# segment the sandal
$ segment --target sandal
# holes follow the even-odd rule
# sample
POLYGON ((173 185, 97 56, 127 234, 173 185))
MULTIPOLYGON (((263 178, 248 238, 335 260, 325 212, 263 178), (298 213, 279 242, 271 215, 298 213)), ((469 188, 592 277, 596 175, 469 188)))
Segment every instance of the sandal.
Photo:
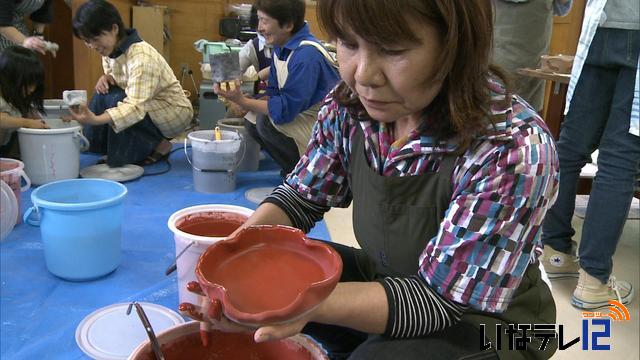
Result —
POLYGON ((100 157, 96 162, 96 165, 105 164, 107 163, 107 156, 105 155, 101 156, 100 157))
POLYGON ((146 166, 154 164, 160 161, 168 161, 169 156, 170 152, 163 154, 156 151, 154 151, 143 160, 136 164, 142 166, 146 166))

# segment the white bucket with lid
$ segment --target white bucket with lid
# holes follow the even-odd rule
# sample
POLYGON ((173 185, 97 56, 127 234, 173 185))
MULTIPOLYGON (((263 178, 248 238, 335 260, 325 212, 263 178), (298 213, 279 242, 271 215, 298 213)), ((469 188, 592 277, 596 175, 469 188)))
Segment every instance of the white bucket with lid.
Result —
POLYGON ((18 128, 18 133, 22 160, 25 165, 25 171, 33 184, 39 185, 59 180, 77 178, 79 174, 80 160, 80 152, 88 149, 89 143, 82 133, 82 126, 76 121, 65 122, 60 119, 44 119, 51 129, 18 128))
POLYGON ((221 193, 230 192, 235 190, 235 173, 244 156, 245 147, 241 137, 237 132, 225 130, 221 130, 221 140, 215 140, 215 130, 201 130, 189 133, 185 140, 185 144, 184 149, 186 157, 193 169, 194 188, 199 192, 208 193, 221 193), (187 140, 191 141, 192 153, 193 159, 190 159, 187 149, 187 140))
POLYGON ((167 224, 169 229, 173 232, 176 250, 176 256, 182 252, 188 246, 193 243, 176 261, 178 282, 179 303, 188 302, 195 304, 199 304, 198 296, 190 292, 186 288, 187 284, 192 281, 197 281, 195 274, 195 266, 201 254, 212 244, 226 238, 226 236, 219 236, 219 237, 195 235, 184 231, 180 229, 182 223, 195 217, 229 213, 247 219, 254 211, 248 208, 233 205, 217 204, 208 204, 189 207, 174 212, 170 217, 167 224))

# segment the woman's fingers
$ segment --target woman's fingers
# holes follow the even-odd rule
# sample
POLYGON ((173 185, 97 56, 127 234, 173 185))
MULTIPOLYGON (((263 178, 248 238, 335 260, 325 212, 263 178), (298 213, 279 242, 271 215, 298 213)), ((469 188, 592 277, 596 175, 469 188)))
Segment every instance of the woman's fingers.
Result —
POLYGON ((106 94, 108 90, 108 88, 103 78, 100 78, 97 83, 95 88, 97 92, 101 93, 102 94, 106 94))
POLYGON ((188 291, 193 293, 204 297, 205 295, 199 283, 195 281, 191 281, 186 286, 188 291))
POLYGON ((28 37, 24 40, 22 45, 25 47, 38 52, 44 55, 46 54, 46 45, 43 40, 36 36, 30 36, 32 37, 28 37))
POLYGON ((190 303, 181 303, 178 308, 180 313, 183 315, 199 321, 205 321, 204 316, 202 311, 201 310, 200 306, 195 305, 190 303))
POLYGON ((271 341, 276 340, 287 338, 294 335, 299 334, 306 323, 306 321, 294 321, 292 322, 270 326, 265 326, 261 327, 255 332, 254 337, 254 341, 259 342, 271 341))
POLYGON ((225 332, 251 332, 255 331, 255 328, 248 327, 234 322, 222 315, 219 321, 211 318, 205 314, 208 312, 208 305, 206 309, 201 306, 190 303, 181 303, 178 308, 180 313, 185 316, 192 318, 192 319, 210 324, 213 329, 219 330, 225 332))

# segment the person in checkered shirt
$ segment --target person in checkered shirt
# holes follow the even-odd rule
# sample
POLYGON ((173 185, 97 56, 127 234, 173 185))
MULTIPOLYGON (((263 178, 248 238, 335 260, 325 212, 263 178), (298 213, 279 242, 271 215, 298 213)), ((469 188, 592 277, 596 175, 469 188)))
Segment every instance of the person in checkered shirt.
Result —
POLYGON ((162 55, 149 44, 140 38, 136 30, 126 28, 116 8, 105 0, 91 0, 79 7, 73 19, 73 31, 75 36, 84 41, 85 45, 101 54, 104 73, 98 80, 95 87, 96 92, 88 107, 84 104, 70 108, 72 118, 86 125, 85 132, 91 144, 89 151, 106 154, 106 163, 111 167, 118 167, 127 164, 136 164, 147 165, 167 157, 171 149, 170 139, 182 133, 191 122, 193 115, 192 106, 172 70, 162 55))

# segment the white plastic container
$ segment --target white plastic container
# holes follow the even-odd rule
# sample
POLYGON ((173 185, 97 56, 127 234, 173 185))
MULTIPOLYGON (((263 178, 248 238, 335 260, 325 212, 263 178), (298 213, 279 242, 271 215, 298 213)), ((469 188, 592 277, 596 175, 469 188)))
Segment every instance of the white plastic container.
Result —
POLYGON ((196 191, 207 193, 221 193, 230 192, 235 190, 235 173, 244 156, 245 147, 241 137, 237 132, 225 130, 221 130, 221 140, 215 140, 214 130, 201 130, 189 133, 185 141, 185 153, 187 158, 193 169, 194 187, 196 191), (187 140, 191 142, 193 160, 191 160, 187 152, 187 140))
POLYGON ((25 165, 25 170, 33 185, 39 185, 59 180, 77 178, 79 174, 80 160, 80 152, 88 149, 89 143, 82 133, 81 125, 75 121, 64 122, 60 119, 45 119, 46 123, 50 126, 50 129, 41 129, 19 128, 18 133, 22 159, 25 165))
POLYGON ((260 152, 260 146, 254 138, 245 130, 244 126, 245 118, 225 118, 218 120, 219 127, 224 130, 235 131, 240 134, 245 145, 245 150, 243 158, 238 167, 238 172, 247 171, 257 171, 259 166, 260 152))
POLYGON ((237 214, 248 218, 254 211, 247 208, 238 206, 221 204, 211 204, 194 206, 182 209, 172 214, 168 220, 168 228, 173 232, 174 236, 176 251, 176 256, 181 253, 183 249, 193 242, 193 244, 178 258, 176 263, 177 269, 179 302, 189 302, 195 304, 199 304, 198 296, 190 292, 185 288, 190 281, 197 281, 195 274, 195 266, 201 254, 205 251, 207 247, 216 242, 224 239, 226 237, 210 237, 194 235, 178 229, 178 224, 183 221, 186 217, 195 215, 201 213, 203 214, 215 212, 237 214))
POLYGON ((20 215, 21 213, 20 209, 21 203, 21 193, 29 189, 31 185, 31 181, 24 171, 24 163, 18 160, 7 158, 0 158, 0 177, 12 190, 18 205, 18 210, 15 216, 15 220, 13 225, 21 223, 22 220, 20 215), (23 179, 25 182, 25 186, 21 185, 23 179))

